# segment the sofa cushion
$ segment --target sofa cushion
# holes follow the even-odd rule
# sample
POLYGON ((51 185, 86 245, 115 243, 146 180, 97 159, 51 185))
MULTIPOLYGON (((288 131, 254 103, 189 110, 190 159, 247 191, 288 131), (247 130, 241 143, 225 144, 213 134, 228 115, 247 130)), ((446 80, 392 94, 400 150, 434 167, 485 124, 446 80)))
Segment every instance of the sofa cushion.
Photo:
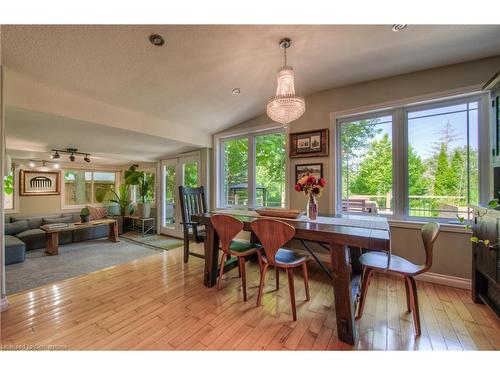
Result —
POLYGON ((16 237, 9 235, 5 235, 5 265, 7 265, 22 262, 25 260, 25 251, 26 247, 25 243, 16 237))
POLYGON ((29 229, 36 229, 41 228, 39 227, 43 225, 43 219, 46 218, 48 219, 53 218, 59 218, 63 216, 60 214, 56 215, 49 215, 37 216, 13 218, 13 222, 21 221, 22 220, 26 220, 28 221, 29 229))
POLYGON ((107 212, 107 216, 116 216, 121 215, 120 205, 118 204, 110 204, 106 206, 107 212))
POLYGON ((5 223, 5 235, 15 235, 21 232, 25 231, 29 229, 29 225, 27 220, 22 220, 12 223, 5 223))
POLYGON ((43 224, 42 225, 48 224, 63 223, 74 223, 72 215, 67 215, 69 216, 64 216, 57 218, 48 218, 44 217, 42 221, 43 224))
POLYGON ((16 237, 22 241, 26 244, 26 250, 29 250, 43 248, 45 247, 45 232, 40 229, 30 229, 17 234, 16 237))

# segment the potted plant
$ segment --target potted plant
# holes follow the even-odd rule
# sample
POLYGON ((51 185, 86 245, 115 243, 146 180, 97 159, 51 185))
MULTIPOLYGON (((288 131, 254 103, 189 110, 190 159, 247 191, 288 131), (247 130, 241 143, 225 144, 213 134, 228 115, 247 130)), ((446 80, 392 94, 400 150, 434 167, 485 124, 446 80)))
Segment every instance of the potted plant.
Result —
POLYGON ((89 222, 90 220, 90 212, 88 208, 87 207, 83 207, 80 212, 81 222, 84 223, 89 222))
POLYGON ((106 202, 111 202, 120 205, 120 213, 123 217, 128 213, 133 213, 134 210, 131 204, 132 202, 130 195, 130 185, 126 184, 121 184, 118 189, 118 193, 114 190, 108 187, 106 188, 98 188, 96 191, 96 199, 99 203, 106 202))
POLYGON ((154 191, 154 174, 141 171, 137 171, 138 165, 134 163, 125 173, 125 183, 132 186, 137 186, 138 191, 140 199, 137 205, 138 216, 142 218, 147 218, 151 216, 151 202, 153 197, 154 191))

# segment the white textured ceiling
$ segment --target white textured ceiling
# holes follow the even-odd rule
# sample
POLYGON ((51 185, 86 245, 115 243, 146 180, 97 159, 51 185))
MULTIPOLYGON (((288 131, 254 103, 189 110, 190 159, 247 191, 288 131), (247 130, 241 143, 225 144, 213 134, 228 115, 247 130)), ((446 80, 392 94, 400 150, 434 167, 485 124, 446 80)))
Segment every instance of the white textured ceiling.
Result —
POLYGON ((46 114, 12 108, 8 108, 6 112, 6 140, 7 152, 12 158, 29 159, 43 159, 48 160, 50 156, 50 150, 54 148, 63 149, 70 147, 92 154, 93 162, 99 164, 112 164, 117 165, 126 164, 132 161, 139 162, 150 162, 158 160, 167 155, 188 151, 194 148, 167 139, 82 121, 46 114))
MULTIPOLYGON (((17 73, 43 83, 117 106, 148 114, 196 129, 206 134, 211 134, 264 113, 267 99, 275 93, 275 72, 282 63, 282 51, 277 45, 282 36, 291 38, 293 44, 288 54, 288 62, 295 68, 297 93, 305 96, 329 88, 496 55, 500 53, 500 25, 463 26, 411 25, 403 32, 393 33, 389 25, 188 25, 38 25, 2 26, 2 56, 4 65, 17 73), (164 47, 153 47, 147 39, 150 33, 159 33, 167 40, 164 47), (236 97, 230 93, 235 86, 241 88, 242 94, 236 97)), ((23 132, 41 141, 41 130, 32 124, 29 132, 23 132)), ((160 154, 158 150, 151 153, 151 157, 160 154)))

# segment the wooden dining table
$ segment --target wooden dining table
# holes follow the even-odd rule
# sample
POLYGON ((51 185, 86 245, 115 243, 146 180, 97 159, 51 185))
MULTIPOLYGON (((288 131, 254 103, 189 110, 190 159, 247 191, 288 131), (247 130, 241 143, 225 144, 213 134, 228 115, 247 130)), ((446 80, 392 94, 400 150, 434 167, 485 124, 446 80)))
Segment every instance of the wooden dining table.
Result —
MULTIPOLYGON (((320 216, 314 221, 310 221, 305 218, 291 219, 277 219, 293 226, 296 230, 295 239, 322 244, 329 251, 331 259, 331 278, 333 286, 337 328, 338 339, 352 345, 356 342, 356 333, 354 317, 358 299, 362 269, 358 259, 362 249, 390 251, 390 233, 387 218, 376 216, 345 214, 330 216, 320 216)), ((244 223, 244 230, 251 232, 250 223, 262 216, 252 211, 238 211, 226 210, 193 215, 191 220, 206 227, 204 282, 206 287, 212 287, 216 284, 218 273, 219 245, 219 238, 211 223, 210 218, 217 213, 224 213, 235 217, 244 223)), ((251 241, 259 242, 252 232, 251 241)))

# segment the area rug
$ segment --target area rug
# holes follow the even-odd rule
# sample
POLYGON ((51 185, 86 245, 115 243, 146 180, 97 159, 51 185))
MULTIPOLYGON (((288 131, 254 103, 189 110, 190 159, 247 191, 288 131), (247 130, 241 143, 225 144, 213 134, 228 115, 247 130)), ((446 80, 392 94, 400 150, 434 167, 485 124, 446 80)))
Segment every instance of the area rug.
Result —
POLYGON ((25 262, 6 266, 6 290, 8 295, 58 281, 85 274, 116 265, 159 253, 159 251, 149 247, 127 241, 122 241, 114 243, 104 239, 96 239, 96 240, 80 242, 59 246, 59 255, 55 256, 47 255, 44 249, 40 249, 27 251, 25 262))
POLYGON ((147 235, 143 237, 140 233, 134 232, 126 232, 121 235, 121 238, 145 245, 149 247, 154 248, 160 250, 169 250, 183 246, 183 241, 179 239, 162 235, 147 235))

